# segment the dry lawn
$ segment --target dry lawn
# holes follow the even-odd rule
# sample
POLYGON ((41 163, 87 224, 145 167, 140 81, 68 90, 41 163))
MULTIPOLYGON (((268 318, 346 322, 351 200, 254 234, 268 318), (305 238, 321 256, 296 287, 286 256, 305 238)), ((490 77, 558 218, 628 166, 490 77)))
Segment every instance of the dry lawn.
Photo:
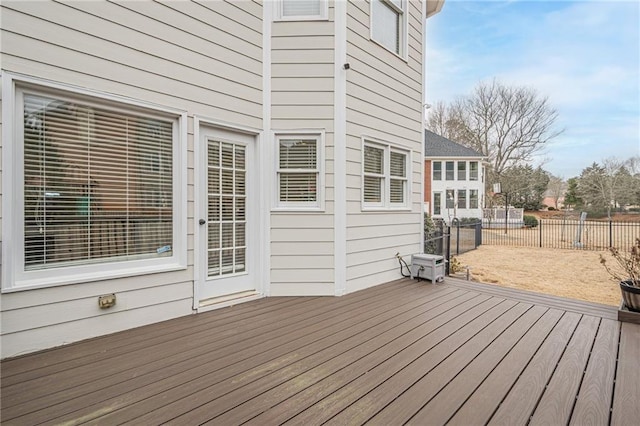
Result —
POLYGON ((482 245, 478 249, 456 256, 461 265, 470 267, 472 279, 480 282, 521 289, 610 305, 620 306, 620 292, 618 283, 609 276, 600 262, 599 254, 603 254, 607 259, 611 259, 609 252, 497 246, 482 245))

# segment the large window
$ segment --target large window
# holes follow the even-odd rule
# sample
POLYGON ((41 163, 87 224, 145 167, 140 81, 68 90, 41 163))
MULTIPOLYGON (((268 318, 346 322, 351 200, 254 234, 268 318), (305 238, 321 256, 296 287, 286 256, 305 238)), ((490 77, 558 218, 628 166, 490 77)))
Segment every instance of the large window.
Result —
POLYGON ((406 14, 407 0, 372 0, 371 5, 371 12, 372 16, 371 23, 371 38, 399 56, 405 56, 406 30, 406 14))
POLYGON ((477 181, 478 179, 478 162, 476 161, 471 161, 470 164, 470 173, 469 180, 473 181, 477 181))
POLYGON ((275 15, 276 20, 321 20, 328 19, 328 5, 327 0, 278 0, 274 3, 276 8, 275 15))
POLYGON ((299 134, 297 135, 283 135, 277 136, 277 198, 276 207, 291 208, 320 208, 322 188, 321 179, 321 164, 320 155, 322 150, 321 135, 299 134))
POLYGON ((365 142, 363 150, 363 207, 368 208, 395 208, 408 206, 408 152, 387 145, 365 142))
POLYGON ((446 167, 446 174, 445 179, 448 181, 452 181, 455 179, 454 168, 454 162, 452 161, 448 161, 445 163, 446 167))
POLYGON ((466 181, 467 178, 466 173, 466 161, 458 161, 457 164, 457 170, 458 174, 457 179, 459 181, 466 181))
POLYGON ((29 279, 40 284, 55 284, 56 275, 68 277, 84 274, 83 278, 98 268, 105 277, 121 268, 145 267, 166 265, 176 261, 178 207, 176 203, 176 158, 179 120, 177 116, 67 92, 17 87, 14 107, 15 149, 13 155, 15 166, 22 170, 14 187, 22 194, 16 197, 12 212, 13 231, 22 235, 16 237, 17 247, 11 248, 17 286, 28 285, 29 279), (99 265, 108 262, 115 265, 108 268, 99 265), (64 271, 50 273, 51 268, 64 271))
POLYGON ((442 180, 442 162, 438 161, 434 161, 433 164, 433 179, 434 181, 438 181, 442 180))

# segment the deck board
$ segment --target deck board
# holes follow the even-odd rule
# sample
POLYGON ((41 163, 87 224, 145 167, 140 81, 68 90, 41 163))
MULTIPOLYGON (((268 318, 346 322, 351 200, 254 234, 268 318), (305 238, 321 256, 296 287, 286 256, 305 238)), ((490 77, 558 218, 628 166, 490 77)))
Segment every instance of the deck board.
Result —
MULTIPOLYGON (((452 399, 466 398, 462 407, 449 419, 448 424, 453 425, 467 425, 471 423, 487 423, 495 411, 507 394, 530 360, 537 351, 561 318, 562 311, 550 308, 534 326, 530 328, 502 360, 484 378, 478 387, 472 388, 465 382, 467 376, 458 376, 454 381, 457 386, 449 386, 447 390, 452 399)), ((487 368, 493 367, 490 363, 487 368)))
POLYGON ((637 425, 640 417, 640 324, 621 323, 621 334, 618 358, 618 365, 616 375, 616 382, 614 392, 614 400, 612 408, 612 425, 637 425))
POLYGON ((571 419, 570 424, 578 426, 585 425, 601 425, 609 422, 615 372, 620 327, 617 321, 603 319, 601 322, 580 389, 571 419))
POLYGON ((589 316, 583 316, 578 326, 558 364, 544 394, 539 403, 531 419, 530 425, 546 425, 555 423, 568 424, 575 402, 575 398, 583 377, 589 356, 600 322, 600 318, 589 316))
POLYGON ((640 325, 617 322, 616 308, 451 279, 439 285, 404 279, 337 298, 331 297, 268 298, 155 324, 0 362, 2 424, 187 424, 386 424, 522 424, 533 423, 610 424, 633 424, 640 416, 637 402, 640 398, 640 325))

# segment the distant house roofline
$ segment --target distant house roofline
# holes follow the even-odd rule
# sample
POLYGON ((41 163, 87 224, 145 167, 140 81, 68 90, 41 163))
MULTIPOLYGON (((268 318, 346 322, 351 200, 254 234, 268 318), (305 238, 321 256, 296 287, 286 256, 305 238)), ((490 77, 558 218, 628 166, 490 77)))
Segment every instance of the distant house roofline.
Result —
POLYGON ((473 149, 460 144, 426 129, 425 130, 425 158, 464 158, 485 159, 485 156, 473 149))

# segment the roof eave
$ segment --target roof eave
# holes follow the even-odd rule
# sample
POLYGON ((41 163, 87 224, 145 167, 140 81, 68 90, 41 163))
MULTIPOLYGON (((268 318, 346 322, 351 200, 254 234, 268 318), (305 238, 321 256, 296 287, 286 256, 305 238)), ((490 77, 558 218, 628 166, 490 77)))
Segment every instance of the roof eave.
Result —
POLYGON ((426 14, 427 18, 436 14, 440 12, 444 4, 445 0, 427 0, 426 5, 426 14))

